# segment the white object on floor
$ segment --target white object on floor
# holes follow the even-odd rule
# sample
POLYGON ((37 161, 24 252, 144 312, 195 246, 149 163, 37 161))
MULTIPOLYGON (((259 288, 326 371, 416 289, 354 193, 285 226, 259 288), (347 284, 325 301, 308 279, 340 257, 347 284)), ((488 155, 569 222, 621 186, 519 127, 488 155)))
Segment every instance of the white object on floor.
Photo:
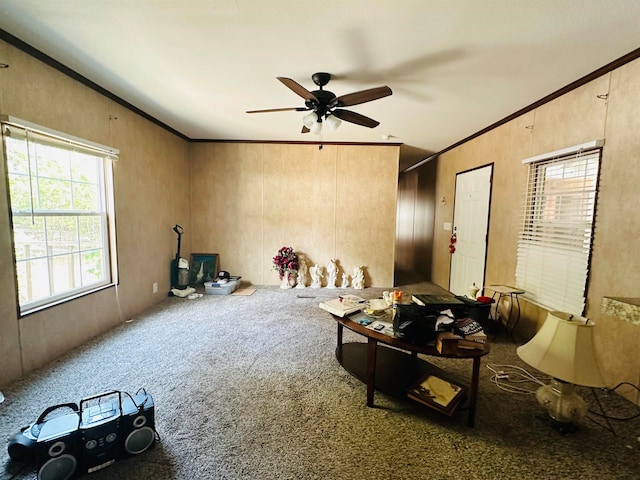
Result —
POLYGON ((195 293, 195 288, 191 287, 187 287, 187 288, 183 290, 177 289, 170 289, 174 296, 175 296, 183 298, 195 293))

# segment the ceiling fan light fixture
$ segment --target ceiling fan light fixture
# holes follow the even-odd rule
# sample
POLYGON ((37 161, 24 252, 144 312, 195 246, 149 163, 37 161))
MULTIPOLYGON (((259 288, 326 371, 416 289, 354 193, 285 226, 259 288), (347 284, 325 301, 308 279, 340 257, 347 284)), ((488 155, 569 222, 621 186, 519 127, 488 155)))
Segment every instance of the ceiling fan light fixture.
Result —
POLYGON ((341 120, 331 114, 330 114, 326 116, 325 122, 327 125, 331 130, 335 130, 340 126, 341 122, 341 120))
POLYGON ((303 117, 303 125, 309 129, 311 129, 315 123, 317 123, 318 118, 315 112, 311 112, 309 113, 303 117))
POLYGON ((321 119, 318 119, 310 128, 310 133, 311 133, 315 135, 320 135, 322 131, 322 123, 321 119))

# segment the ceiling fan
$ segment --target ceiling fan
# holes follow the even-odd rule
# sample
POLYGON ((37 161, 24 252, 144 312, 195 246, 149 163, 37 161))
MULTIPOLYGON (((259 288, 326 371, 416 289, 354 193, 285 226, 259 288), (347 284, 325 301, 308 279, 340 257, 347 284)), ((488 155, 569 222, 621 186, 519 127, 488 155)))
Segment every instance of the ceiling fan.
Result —
POLYGON ((342 109, 341 107, 357 105, 388 96, 392 94, 392 90, 387 86, 377 87, 348 94, 338 97, 332 92, 322 89, 331 80, 331 74, 324 72, 319 72, 312 75, 312 80, 320 88, 311 92, 293 80, 285 77, 276 77, 279 81, 305 100, 305 107, 280 108, 248 111, 245 113, 261 113, 285 111, 312 111, 303 118, 303 124, 302 133, 310 132, 316 134, 321 133, 323 120, 333 130, 340 125, 341 120, 371 128, 378 126, 380 122, 352 111, 342 109))

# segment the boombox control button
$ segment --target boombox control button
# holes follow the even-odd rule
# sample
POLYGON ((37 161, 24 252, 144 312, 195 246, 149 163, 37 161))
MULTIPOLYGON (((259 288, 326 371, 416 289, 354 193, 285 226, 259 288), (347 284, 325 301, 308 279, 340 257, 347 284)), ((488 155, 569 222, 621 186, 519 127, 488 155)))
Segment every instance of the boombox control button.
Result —
POLYGON ((90 450, 96 447, 97 445, 97 441, 92 439, 86 442, 85 446, 87 450, 90 450))
POLYGON ((117 436, 116 433, 110 433, 106 438, 107 443, 110 443, 116 440, 117 436))

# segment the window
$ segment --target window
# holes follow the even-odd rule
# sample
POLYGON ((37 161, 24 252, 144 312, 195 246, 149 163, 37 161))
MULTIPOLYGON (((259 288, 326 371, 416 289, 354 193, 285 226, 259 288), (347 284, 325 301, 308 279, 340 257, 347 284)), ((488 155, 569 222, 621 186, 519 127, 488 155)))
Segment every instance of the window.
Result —
POLYGON ((529 159, 528 181, 520 234, 518 244, 516 278, 517 286, 525 291, 525 298, 545 308, 580 315, 584 313, 596 202, 600 156, 602 141, 595 141, 590 151, 585 151, 584 146, 571 147, 574 153, 554 157, 551 153, 544 159, 529 159))
POLYGON ((24 314, 77 296, 114 283, 115 272, 113 214, 111 160, 117 159, 117 151, 8 117, 3 119, 2 128, 7 169, 20 314, 24 314))

